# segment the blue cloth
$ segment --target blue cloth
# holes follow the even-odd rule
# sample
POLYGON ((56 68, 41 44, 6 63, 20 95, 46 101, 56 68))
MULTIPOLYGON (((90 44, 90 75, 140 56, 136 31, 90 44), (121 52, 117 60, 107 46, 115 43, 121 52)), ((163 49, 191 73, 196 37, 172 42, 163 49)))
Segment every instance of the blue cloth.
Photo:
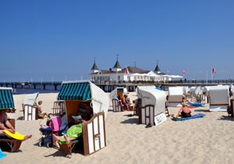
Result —
POLYGON ((163 91, 163 89, 159 88, 156 87, 157 90, 163 91))
POLYGON ((2 158, 6 156, 8 154, 3 153, 0 147, 0 158, 2 158))
POLYGON ((194 106, 201 106, 205 104, 206 103, 188 103, 189 105, 194 106))

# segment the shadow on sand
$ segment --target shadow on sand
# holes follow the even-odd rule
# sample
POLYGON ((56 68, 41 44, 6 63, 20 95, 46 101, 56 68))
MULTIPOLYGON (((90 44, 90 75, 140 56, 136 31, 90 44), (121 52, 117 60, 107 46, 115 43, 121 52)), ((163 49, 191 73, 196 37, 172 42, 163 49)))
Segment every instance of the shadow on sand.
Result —
POLYGON ((197 112, 211 112, 209 110, 201 109, 197 109, 193 111, 197 112))
POLYGON ((18 120, 23 120, 23 116, 21 116, 16 119, 18 120))
POLYGON ((226 116, 223 115, 223 116, 218 119, 219 120, 230 121, 234 121, 234 117, 226 116))
POLYGON ((132 118, 128 119, 124 121, 120 122, 123 124, 140 124, 138 122, 138 118, 132 118))

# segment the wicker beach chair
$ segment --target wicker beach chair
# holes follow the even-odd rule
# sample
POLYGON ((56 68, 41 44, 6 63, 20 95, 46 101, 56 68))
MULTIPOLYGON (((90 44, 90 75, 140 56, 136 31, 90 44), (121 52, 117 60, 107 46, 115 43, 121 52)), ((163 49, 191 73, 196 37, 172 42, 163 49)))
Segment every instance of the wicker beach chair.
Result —
POLYGON ((116 99, 112 99, 113 111, 114 112, 119 112, 123 111, 123 106, 120 105, 118 100, 116 99))
POLYGON ((63 113, 65 110, 65 102, 62 100, 57 100, 59 101, 54 101, 53 108, 52 107, 52 112, 54 116, 58 116, 62 114, 63 114, 63 113))

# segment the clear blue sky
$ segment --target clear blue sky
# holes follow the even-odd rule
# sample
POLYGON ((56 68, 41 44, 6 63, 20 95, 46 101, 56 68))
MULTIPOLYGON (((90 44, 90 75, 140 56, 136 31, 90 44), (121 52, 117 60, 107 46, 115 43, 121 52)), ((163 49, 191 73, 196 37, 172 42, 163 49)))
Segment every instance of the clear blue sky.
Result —
POLYGON ((228 0, 113 0, 71 0, 67 1, 63 0, 0 0, 0 50, 1 58, 0 81, 41 81, 51 81, 72 80, 87 79, 95 58, 99 69, 108 69, 114 66, 116 59, 116 54, 119 54, 119 61, 122 67, 135 65, 140 68, 148 70, 154 70, 158 60, 161 71, 166 73, 182 75, 182 70, 186 70, 186 79, 206 79, 207 71, 209 80, 211 76, 211 67, 215 66, 217 73, 213 78, 216 79, 223 79, 234 78, 234 0, 228 0))

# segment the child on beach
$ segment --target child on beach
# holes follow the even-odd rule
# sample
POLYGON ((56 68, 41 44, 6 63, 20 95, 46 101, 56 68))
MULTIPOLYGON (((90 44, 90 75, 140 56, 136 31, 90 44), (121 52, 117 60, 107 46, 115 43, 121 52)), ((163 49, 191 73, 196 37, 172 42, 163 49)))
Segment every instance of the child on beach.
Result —
POLYGON ((38 112, 39 114, 43 114, 43 115, 47 116, 47 113, 44 111, 42 111, 42 107, 41 104, 42 106, 42 101, 39 101, 37 106, 38 108, 38 112))
POLYGON ((121 110, 122 109, 124 105, 123 106, 122 98, 121 100, 120 96, 117 96, 116 100, 118 101, 118 106, 121 106, 121 110))

